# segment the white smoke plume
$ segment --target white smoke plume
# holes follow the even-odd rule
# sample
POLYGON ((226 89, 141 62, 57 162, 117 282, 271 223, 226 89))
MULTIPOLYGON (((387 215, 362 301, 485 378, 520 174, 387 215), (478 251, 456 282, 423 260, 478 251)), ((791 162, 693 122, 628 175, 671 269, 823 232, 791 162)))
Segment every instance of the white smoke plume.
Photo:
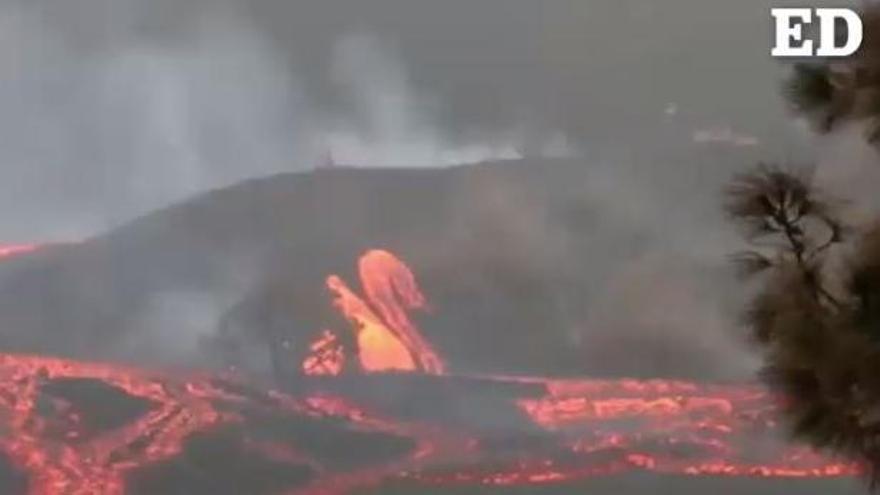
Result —
POLYGON ((0 230, 5 238, 76 237, 90 234, 201 191, 250 177, 303 167, 309 157, 302 131, 306 108, 291 74, 258 32, 249 26, 230 1, 212 2, 208 16, 180 12, 186 27, 155 34, 145 26, 151 9, 142 2, 88 0, 74 5, 62 2, 7 3, 0 8, 3 66, 6 71, 0 101, 4 110, 0 123, 4 144, 0 153, 0 182, 7 185, 0 194, 0 230))
MULTIPOLYGON (((230 0, 173 2, 83 0, 74 4, 57 1, 0 3, 0 64, 4 83, 0 89, 0 133, 3 137, 0 162, 0 240, 56 239, 81 238, 205 190, 228 185, 246 178, 311 168, 332 156, 335 162, 368 166, 431 166, 522 156, 520 131, 511 129, 456 142, 445 138, 435 117, 439 101, 413 87, 392 45, 370 34, 339 35, 327 75, 342 99, 352 103, 345 112, 324 111, 308 98, 297 75, 302 70, 290 54, 281 51, 251 19, 245 3, 230 0)), ((569 152, 558 132, 547 145, 557 154, 569 152)))

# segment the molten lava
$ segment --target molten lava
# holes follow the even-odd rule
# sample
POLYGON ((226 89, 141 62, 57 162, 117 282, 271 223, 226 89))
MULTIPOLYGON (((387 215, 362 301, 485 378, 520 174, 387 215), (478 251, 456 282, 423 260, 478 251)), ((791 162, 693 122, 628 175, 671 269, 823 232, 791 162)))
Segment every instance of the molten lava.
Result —
MULTIPOLYGON (((337 274, 327 277, 326 286, 333 296, 333 304, 352 325, 356 336, 358 356, 361 368, 367 372, 398 371, 421 371, 429 374, 442 375, 445 371, 445 364, 409 317, 407 311, 427 308, 425 297, 421 292, 411 270, 393 254, 380 250, 371 250, 364 254, 359 260, 359 274, 365 297, 361 299, 337 274)), ((305 360, 304 367, 307 374, 329 374, 322 371, 313 371, 313 362, 322 360, 318 355, 323 348, 322 341, 329 339, 325 333, 312 346, 313 353, 305 360)))
POLYGON ((124 473, 128 470, 173 456, 180 452, 182 441, 192 433, 231 419, 213 408, 202 399, 202 395, 216 393, 207 381, 186 382, 182 390, 173 393, 156 377, 129 368, 91 363, 78 363, 50 358, 31 356, 0 355, 0 407, 3 411, 5 433, 1 448, 15 464, 30 475, 30 493, 37 495, 64 495, 124 494, 124 473), (132 396, 145 399, 154 405, 149 412, 131 423, 117 429, 100 433, 87 440, 79 441, 75 423, 78 416, 75 411, 57 418, 47 418, 41 406, 41 386, 50 380, 59 378, 92 378, 117 387, 132 396), (49 433, 60 428, 69 428, 75 434, 54 436, 49 433), (134 444, 145 441, 143 448, 133 449, 134 444))
POLYGON ((389 371, 393 370, 402 371, 413 371, 417 369, 412 354, 375 312, 371 309, 369 305, 348 288, 341 278, 332 275, 327 281, 327 287, 334 295, 334 306, 343 313, 354 328, 357 344, 359 361, 363 370, 367 372, 389 371))
MULTIPOLYGON (((500 456, 478 429, 423 424, 375 413, 341 396, 313 391, 301 399, 277 392, 258 392, 231 378, 198 375, 179 377, 122 366, 33 356, 0 354, 0 450, 28 476, 30 495, 63 495, 124 494, 129 474, 181 455, 188 438, 232 424, 247 424, 247 415, 235 411, 262 408, 296 422, 300 417, 331 418, 351 425, 352 432, 366 431, 412 439, 414 448, 400 458, 341 472, 331 470, 304 486, 283 493, 341 493, 395 479, 427 484, 543 484, 609 475, 635 470, 666 474, 767 477, 824 477, 856 474, 855 466, 830 461, 802 448, 768 444, 766 438, 777 433, 773 418, 774 404, 760 388, 748 386, 703 386, 686 382, 647 381, 560 381, 529 379, 527 383, 545 388, 545 396, 515 400, 509 407, 519 407, 547 433, 544 445, 534 451, 515 449, 500 456), (77 404, 49 399, 43 389, 63 379, 86 379, 102 382, 150 405, 143 413, 124 424, 103 430, 85 425, 77 404)), ((328 471, 317 457, 292 445, 244 439, 248 449, 272 462, 314 466, 317 472, 328 471)))
POLYGON ((35 251, 40 248, 40 245, 34 244, 13 244, 11 245, 0 245, 0 260, 17 255, 21 255, 35 251))
MULTIPOLYGON (((219 476, 229 465, 191 466, 187 456, 190 439, 218 432, 237 431, 238 435, 221 436, 230 452, 239 449, 260 463, 257 476, 298 471, 308 474, 261 493, 344 494, 392 483, 411 483, 416 494, 433 485, 462 485, 477 493, 483 485, 533 485, 562 483, 635 471, 691 476, 792 477, 836 477, 857 474, 858 468, 773 439, 781 436, 776 420, 777 401, 759 386, 707 384, 667 380, 555 380, 521 377, 459 377, 442 375, 445 366, 407 315, 407 311, 427 306, 411 272, 392 254, 373 250, 361 259, 360 273, 366 301, 358 296, 336 275, 326 280, 337 308, 350 320, 357 336, 359 362, 364 371, 423 371, 396 375, 340 375, 346 363, 343 347, 332 331, 321 332, 302 368, 307 374, 339 377, 307 380, 288 393, 261 390, 236 377, 201 374, 170 374, 111 364, 81 362, 38 356, 0 354, 0 450, 11 464, 26 475, 29 495, 119 495, 132 492, 132 484, 152 468, 183 458, 180 470, 161 471, 164 476, 185 476, 189 469, 197 479, 219 476), (453 404, 452 410, 465 410, 472 405, 477 417, 514 418, 508 427, 467 420, 467 415, 450 422, 441 416, 414 416, 412 404, 394 402, 404 388, 428 390, 439 406, 453 404), (114 390, 119 397, 97 405, 76 396, 83 382, 114 390), (94 420, 94 408, 106 409, 109 403, 129 400, 137 403, 122 420, 94 420), (337 458, 348 458, 356 445, 370 455, 338 464, 337 458), (305 432, 290 441, 291 432, 305 432), (367 388, 369 394, 352 394, 367 388)), ((227 450, 212 456, 202 449, 195 458, 225 459, 227 450)))
POLYGON ((318 338, 310 346, 310 353, 303 362, 302 367, 305 374, 311 376, 337 376, 343 371, 345 364, 345 358, 344 349, 335 334, 328 330, 324 330, 318 338))
POLYGON ((407 310, 427 310, 426 300, 419 288, 414 275, 407 265, 391 253, 383 250, 371 250, 362 256, 359 262, 359 273, 366 296, 388 326, 410 351, 415 357, 424 372, 439 375, 444 373, 445 365, 431 345, 423 336, 421 332, 408 316, 407 310))

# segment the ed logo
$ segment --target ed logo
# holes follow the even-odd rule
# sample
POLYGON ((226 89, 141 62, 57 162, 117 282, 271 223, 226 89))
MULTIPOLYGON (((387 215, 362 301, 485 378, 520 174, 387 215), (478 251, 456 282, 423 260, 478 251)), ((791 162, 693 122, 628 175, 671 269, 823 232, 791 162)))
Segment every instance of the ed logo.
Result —
POLYGON ((845 8, 773 8, 770 13, 775 22, 775 43, 770 54, 775 57, 844 57, 854 54, 862 44, 863 36, 863 24, 859 16, 855 11, 845 8), (819 21, 819 39, 817 44, 811 39, 807 39, 803 28, 813 23, 815 17, 819 21))

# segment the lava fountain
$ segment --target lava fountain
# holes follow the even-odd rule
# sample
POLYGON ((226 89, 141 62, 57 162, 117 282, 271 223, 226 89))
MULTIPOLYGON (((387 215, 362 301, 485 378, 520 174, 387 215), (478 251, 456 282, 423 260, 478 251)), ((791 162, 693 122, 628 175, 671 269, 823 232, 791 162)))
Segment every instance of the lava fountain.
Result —
MULTIPOLYGON (((359 259, 359 274, 365 297, 360 297, 337 275, 329 275, 325 285, 332 295, 334 307, 343 314, 353 327, 357 343, 359 365, 364 372, 400 371, 417 371, 440 376, 445 372, 445 364, 408 315, 409 310, 423 310, 427 308, 426 299, 419 288, 414 275, 407 265, 390 252, 382 250, 370 250, 359 259)), ((343 360, 339 355, 340 349, 332 332, 326 329, 311 347, 312 353, 303 364, 304 371, 309 375, 339 374, 343 360)))

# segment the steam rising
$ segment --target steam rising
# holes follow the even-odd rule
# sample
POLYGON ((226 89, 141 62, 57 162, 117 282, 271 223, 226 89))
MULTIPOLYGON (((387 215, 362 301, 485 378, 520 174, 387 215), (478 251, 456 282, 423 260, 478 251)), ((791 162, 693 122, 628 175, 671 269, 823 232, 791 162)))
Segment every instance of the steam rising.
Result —
MULTIPOLYGON (((455 143, 445 136, 435 118, 440 102, 415 89, 390 45, 367 33, 342 33, 334 41, 326 77, 351 107, 345 111, 328 111, 307 98, 298 77, 299 67, 251 19, 242 2, 112 2, 90 0, 72 5, 61 2, 6 3, 0 7, 4 85, 0 93, 4 113, 0 125, 5 140, 0 155, 0 178, 6 186, 0 198, 0 214, 0 230, 7 239, 81 238, 205 190, 225 186, 250 177, 311 168, 331 156, 338 163, 381 166, 426 166, 521 157, 519 137, 514 129, 455 143)), ((556 133, 548 146, 557 154, 568 152, 564 137, 556 133)))
POLYGON ((289 169, 306 154, 299 131, 304 105, 297 95, 296 82, 258 32, 227 2, 212 2, 210 16, 196 16, 181 7, 182 26, 169 32, 153 32, 143 25, 154 12, 140 1, 109 2, 90 0, 73 5, 60 2, 30 2, 3 6, 0 15, 5 40, 7 73, 0 100, 5 111, 0 124, 5 138, 0 163, 4 183, 18 186, 5 188, 0 200, 4 214, 0 219, 4 236, 28 238, 78 236, 90 234, 195 193, 250 177, 289 169))
MULTIPOLYGON (((375 36, 361 33, 342 38, 336 47, 331 74, 333 80, 351 100, 355 108, 355 119, 335 123, 325 138, 327 148, 340 163, 385 167, 390 166, 430 166, 473 163, 494 159, 522 159, 522 138, 512 131, 502 132, 493 139, 487 139, 483 142, 453 143, 436 118, 440 113, 441 103, 427 94, 417 93, 398 57, 392 56, 392 48, 383 45, 375 36)), ((564 140, 561 146, 557 144, 555 152, 566 154, 564 140)))

